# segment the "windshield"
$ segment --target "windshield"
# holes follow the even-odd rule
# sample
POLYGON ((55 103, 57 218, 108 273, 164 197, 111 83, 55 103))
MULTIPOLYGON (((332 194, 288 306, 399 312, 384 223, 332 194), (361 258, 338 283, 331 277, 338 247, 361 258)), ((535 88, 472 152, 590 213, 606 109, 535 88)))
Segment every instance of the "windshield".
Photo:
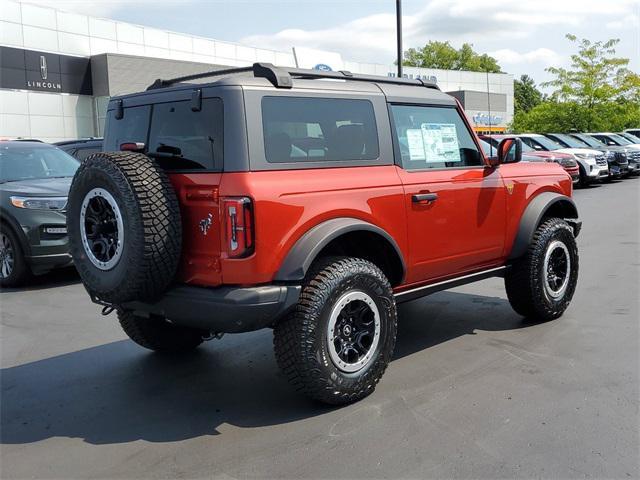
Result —
POLYGON ((624 138, 628 140, 631 144, 636 144, 640 143, 640 139, 629 133, 623 133, 617 134, 624 138))
POLYGON ((486 156, 488 157, 496 155, 496 148, 485 141, 481 139, 480 140, 480 144, 486 156))
POLYGON ((38 147, 7 145, 0 145, 0 183, 23 180, 68 177, 72 177, 79 166, 79 162, 71 156, 56 147, 38 147))
POLYGON ((558 139, 569 147, 574 148, 585 148, 585 146, 584 142, 582 142, 571 136, 566 134, 555 134, 554 136, 558 138, 558 139))
POLYGON ((564 148, 563 146, 556 142, 546 137, 541 136, 539 136, 534 137, 530 137, 534 141, 538 143, 544 147, 546 149, 552 151, 552 150, 556 150, 564 148))
MULTIPOLYGON (((501 141, 503 137, 485 137, 484 140, 491 143, 491 144, 494 148, 494 152, 497 147, 501 141)), ((522 143, 522 152, 531 152, 536 150, 524 143, 522 143)))
POLYGON ((604 144, 593 137, 590 136, 585 134, 576 134, 575 136, 584 143, 588 146, 591 147, 598 149, 599 148, 603 148, 604 144))
POLYGON ((606 135, 614 141, 619 145, 630 145, 632 142, 625 138, 619 135, 615 134, 606 135))

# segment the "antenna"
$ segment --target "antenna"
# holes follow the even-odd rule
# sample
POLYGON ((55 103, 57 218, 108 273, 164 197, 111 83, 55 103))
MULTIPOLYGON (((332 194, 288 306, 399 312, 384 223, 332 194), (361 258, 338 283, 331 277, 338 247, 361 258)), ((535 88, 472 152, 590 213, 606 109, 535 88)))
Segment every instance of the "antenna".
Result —
POLYGON ((396 12, 397 46, 397 74, 398 78, 403 78, 403 70, 402 66, 403 58, 402 35, 402 9, 401 0, 396 0, 396 12))

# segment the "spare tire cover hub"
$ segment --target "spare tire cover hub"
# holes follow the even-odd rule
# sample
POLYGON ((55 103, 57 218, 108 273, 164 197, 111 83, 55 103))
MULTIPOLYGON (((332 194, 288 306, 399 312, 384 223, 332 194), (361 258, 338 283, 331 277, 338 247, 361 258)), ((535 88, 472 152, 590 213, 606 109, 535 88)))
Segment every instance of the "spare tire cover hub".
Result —
POLYGON ((80 211, 80 226, 82 243, 87 257, 95 267, 101 270, 109 270, 117 264, 122 254, 124 242, 124 229, 122 215, 117 203, 112 195, 103 188, 93 188, 84 197, 80 211))

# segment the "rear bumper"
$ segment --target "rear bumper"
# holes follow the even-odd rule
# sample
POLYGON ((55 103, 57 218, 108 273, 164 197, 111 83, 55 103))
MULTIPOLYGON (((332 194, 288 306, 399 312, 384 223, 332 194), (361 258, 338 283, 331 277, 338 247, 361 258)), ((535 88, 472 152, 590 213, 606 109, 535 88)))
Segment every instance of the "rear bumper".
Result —
POLYGON ((302 288, 298 285, 269 285, 249 288, 231 287, 208 288, 188 286, 179 286, 167 291, 158 301, 152 303, 134 302, 125 303, 122 307, 132 310, 141 315, 161 315, 176 324, 205 329, 214 333, 236 333, 252 331, 273 325, 274 322, 291 310, 298 300, 302 288))

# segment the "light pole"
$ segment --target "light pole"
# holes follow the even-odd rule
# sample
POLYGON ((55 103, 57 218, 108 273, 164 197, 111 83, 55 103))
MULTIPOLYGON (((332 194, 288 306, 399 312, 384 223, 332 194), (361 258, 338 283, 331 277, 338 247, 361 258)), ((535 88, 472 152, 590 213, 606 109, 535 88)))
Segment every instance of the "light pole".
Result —
POLYGON ((402 78, 403 75, 402 70, 403 50, 402 47, 402 9, 401 0, 396 0, 396 11, 397 43, 397 74, 398 78, 402 78))

